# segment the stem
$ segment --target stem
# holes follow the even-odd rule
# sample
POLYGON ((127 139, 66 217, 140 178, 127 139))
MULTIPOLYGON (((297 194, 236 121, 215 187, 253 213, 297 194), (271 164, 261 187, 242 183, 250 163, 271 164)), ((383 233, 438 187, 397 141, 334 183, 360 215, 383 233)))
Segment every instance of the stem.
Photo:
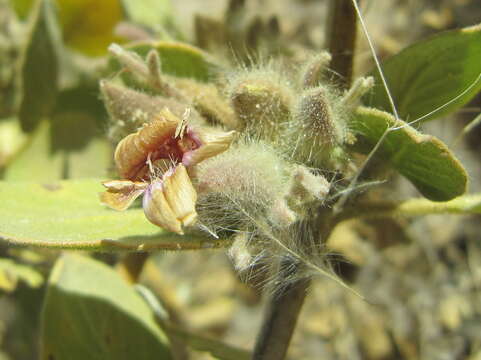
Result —
MULTIPOLYGON (((256 342, 252 359, 257 360, 275 360, 284 359, 301 309, 310 283, 310 279, 305 278, 303 279, 289 284, 289 285, 275 288, 273 293, 265 311, 263 324, 259 335, 256 342)), ((285 258, 280 267, 275 284, 285 282, 286 271, 293 272, 297 272, 297 267, 292 268, 292 260, 285 258)))
POLYGON ((327 43, 327 47, 332 56, 330 67, 333 71, 340 75, 342 84, 346 88, 348 88, 352 80, 354 52, 356 40, 357 18, 355 10, 351 0, 331 0, 328 15, 327 43))
POLYGON ((125 280, 129 283, 133 284, 137 282, 139 278, 142 271, 144 265, 149 255, 148 253, 137 253, 133 252, 127 254, 116 266, 117 270, 125 280))
POLYGON ((336 219, 337 222, 353 218, 381 218, 401 216, 405 217, 435 214, 458 214, 462 215, 477 214, 481 213, 481 194, 474 194, 462 196, 446 202, 435 202, 423 198, 407 200, 401 203, 389 202, 372 202, 359 204, 354 208, 346 208, 336 219))
MULTIPOLYGON (((253 360, 281 360, 285 358, 292 335, 310 283, 310 279, 301 278, 301 280, 291 283, 286 287, 281 287, 273 292, 270 298, 264 314, 263 323, 255 345, 253 356, 253 360)), ((341 86, 345 89, 349 89, 352 78, 357 26, 356 12, 351 0, 331 0, 329 16, 330 21, 327 32, 328 42, 328 47, 332 55, 331 68, 341 76, 342 80, 341 86)), ((310 222, 309 227, 315 240, 326 242, 334 226, 335 220, 331 210, 327 213, 322 214, 320 208, 318 213, 310 222)), ((276 278, 280 284, 285 282, 286 270, 292 276, 299 271, 298 266, 292 266, 292 260, 288 261, 287 256, 281 264, 276 278)))

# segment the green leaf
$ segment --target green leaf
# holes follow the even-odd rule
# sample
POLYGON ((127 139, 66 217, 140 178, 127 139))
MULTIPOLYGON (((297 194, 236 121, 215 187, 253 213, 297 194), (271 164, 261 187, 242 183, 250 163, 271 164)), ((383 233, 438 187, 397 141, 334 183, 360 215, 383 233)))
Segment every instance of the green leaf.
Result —
POLYGON ((170 0, 145 0, 141 1, 135 0, 120 0, 127 18, 129 20, 135 23, 147 26, 155 30, 160 30, 164 26, 172 24, 172 8, 170 0))
POLYGON ((33 268, 29 266, 17 263, 10 259, 0 258, 0 289, 4 290, 9 292, 15 290, 18 281, 22 281, 26 283, 31 287, 39 287, 43 282, 43 276, 33 268))
MULTIPOLYGON (((444 32, 410 46, 382 63, 382 68, 400 117, 409 122, 423 117, 422 121, 431 120, 453 112, 471 100, 481 89, 481 25, 444 32)), ((376 86, 373 93, 364 97, 367 105, 391 112, 391 107, 377 70, 373 70, 370 74, 375 77, 376 86)))
MULTIPOLYGON (((83 178, 105 176, 111 163, 112 153, 111 146, 106 139, 99 137, 87 137, 83 140, 75 140, 74 132, 61 132, 62 129, 43 121, 33 135, 30 141, 5 169, 4 179, 11 181, 26 180, 47 182, 69 178, 83 178), (62 142, 70 139, 72 143, 69 148, 62 147, 62 142), (60 135, 64 135, 63 139, 60 135)), ((82 121, 90 119, 80 114, 72 114, 72 116, 63 118, 69 121, 64 124, 72 130, 76 130, 75 126, 68 122, 75 122, 80 125, 82 121)), ((85 134, 85 131, 80 130, 77 135, 85 134)))
POLYGON ((5 172, 5 179, 12 180, 49 181, 70 178, 105 177, 112 160, 112 147, 103 134, 102 128, 103 124, 101 120, 106 117, 104 108, 97 95, 98 90, 87 87, 77 87, 72 89, 64 90, 59 94, 57 104, 48 122, 43 120, 31 137, 30 141, 9 165, 5 172))
POLYGON ((22 180, 45 181, 45 182, 57 180, 62 178, 62 171, 65 160, 60 155, 56 156, 52 156, 50 152, 50 124, 43 120, 23 148, 9 164, 5 170, 3 179, 15 181, 22 180))
MULTIPOLYGON (((199 81, 205 82, 212 78, 219 69, 219 65, 206 53, 200 49, 185 43, 168 41, 146 41, 134 43, 124 48, 127 50, 134 51, 144 58, 151 49, 157 50, 160 58, 163 73, 179 77, 193 78, 199 81)), ((120 66, 114 58, 111 63, 111 67, 114 72, 119 70, 120 66)))
POLYGON ((171 359, 168 340, 154 320, 154 314, 132 287, 125 283, 114 270, 95 260, 77 255, 64 255, 57 262, 50 277, 42 315, 42 342, 41 359, 83 359, 113 359, 117 360, 128 359, 171 359))
POLYGON ((60 43, 60 36, 52 3, 48 0, 39 0, 33 14, 26 46, 23 50, 20 64, 21 74, 21 85, 22 95, 19 112, 19 117, 23 131, 31 131, 36 128, 42 117, 49 115, 54 108, 57 94, 57 85, 59 69, 58 47, 60 43))
POLYGON ((15 157, 21 150, 28 140, 28 136, 22 132, 18 119, 14 118, 9 118, 1 120, 0 124, 0 170, 4 167, 11 161, 15 158, 15 157))
POLYGON ((222 247, 231 245, 228 240, 214 240, 198 235, 187 235, 183 236, 166 232, 146 220, 142 209, 132 209, 122 212, 112 210, 102 205, 98 199, 98 193, 105 190, 99 180, 72 180, 55 183, 39 184, 28 182, 0 182, 0 238, 14 244, 58 248, 70 248, 107 251, 116 250, 152 250, 156 249, 175 250, 184 250, 222 247))
POLYGON ((402 121, 397 122, 391 114, 375 109, 361 107, 356 110, 355 117, 350 125, 351 129, 359 136, 354 148, 357 151, 364 153, 371 151, 388 127, 403 126, 399 129, 390 131, 380 146, 377 154, 387 161, 398 171, 413 183, 420 192, 427 198, 434 201, 445 201, 450 200, 465 193, 467 184, 467 174, 462 165, 450 151, 443 142, 432 136, 422 134, 402 121))
POLYGON ((210 353, 215 359, 230 360, 244 360, 251 359, 251 354, 247 351, 200 334, 196 334, 184 329, 168 320, 167 312, 163 307, 151 290, 141 285, 136 285, 136 290, 153 311, 159 324, 168 334, 170 339, 172 339, 172 347, 175 352, 176 342, 180 345, 186 344, 197 351, 210 353))

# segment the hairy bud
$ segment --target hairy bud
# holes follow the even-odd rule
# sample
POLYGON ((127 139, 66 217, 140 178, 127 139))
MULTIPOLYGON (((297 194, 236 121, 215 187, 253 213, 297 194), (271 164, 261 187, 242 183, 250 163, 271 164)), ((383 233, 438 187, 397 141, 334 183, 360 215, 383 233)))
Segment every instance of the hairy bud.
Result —
POLYGON ((302 74, 303 87, 307 89, 308 88, 319 86, 321 82, 322 78, 327 66, 332 58, 329 53, 324 51, 307 63, 305 68, 302 74))
POLYGON ((345 125, 334 112, 330 95, 328 91, 325 87, 317 87, 308 90, 301 96, 295 110, 295 117, 296 123, 299 128, 293 129, 299 134, 291 134, 296 137, 296 157, 300 160, 316 166, 322 166, 326 159, 329 159, 333 150, 344 143, 346 134, 345 125))
POLYGON ((291 94, 287 88, 267 78, 252 78, 239 81, 232 89, 230 95, 232 105, 239 119, 241 129, 246 129, 248 133, 256 135, 266 139, 272 139, 279 135, 279 132, 288 120, 290 115, 291 94))
POLYGON ((140 127, 149 121, 164 108, 168 108, 172 113, 181 118, 185 112, 189 109, 189 121, 194 122, 200 122, 200 115, 193 109, 186 105, 175 100, 166 98, 159 96, 153 96, 118 85, 110 81, 102 80, 100 83, 100 88, 105 105, 112 121, 112 126, 110 133, 112 140, 117 141, 129 134, 136 131, 140 127))

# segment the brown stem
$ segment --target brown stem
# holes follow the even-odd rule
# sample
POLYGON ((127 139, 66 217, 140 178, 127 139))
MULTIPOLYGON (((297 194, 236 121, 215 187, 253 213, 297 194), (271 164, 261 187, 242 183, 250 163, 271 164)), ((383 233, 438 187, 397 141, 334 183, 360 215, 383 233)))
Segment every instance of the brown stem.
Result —
MULTIPOLYGON (((277 287, 273 293, 265 311, 264 316, 263 324, 256 342, 252 359, 255 360, 280 360, 285 358, 293 332, 309 286, 310 281, 307 277, 289 284, 286 286, 277 287)), ((285 281, 286 271, 293 272, 298 272, 296 266, 293 267, 292 260, 286 258, 280 266, 281 268, 277 276, 276 285, 285 281)))
POLYGON ((330 67, 335 72, 340 75, 342 84, 345 88, 349 88, 352 79, 354 51, 356 42, 357 19, 355 10, 351 0, 331 0, 328 14, 327 47, 332 56, 330 67))
POLYGON ((116 266, 117 270, 125 280, 129 283, 133 284, 137 282, 139 278, 146 260, 147 260, 149 253, 136 253, 132 252, 127 254, 116 266))

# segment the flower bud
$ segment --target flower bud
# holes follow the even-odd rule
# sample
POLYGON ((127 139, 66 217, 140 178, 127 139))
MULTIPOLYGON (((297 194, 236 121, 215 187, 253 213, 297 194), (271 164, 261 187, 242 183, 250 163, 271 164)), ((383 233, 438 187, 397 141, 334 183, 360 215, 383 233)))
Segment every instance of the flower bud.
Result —
POLYGON ((330 54, 324 51, 317 56, 312 59, 306 66, 303 72, 302 78, 303 82, 303 88, 309 88, 319 86, 321 82, 323 74, 332 58, 330 54))
POLYGON ((346 132, 344 123, 339 120, 339 114, 334 115, 330 95, 327 89, 323 87, 317 87, 305 91, 296 107, 295 114, 295 118, 296 122, 300 128, 293 128, 299 134, 291 134, 296 137, 296 157, 300 160, 311 164, 315 166, 321 166, 325 160, 330 158, 333 149, 343 144, 346 132))
POLYGON ((307 168, 301 165, 298 165, 294 167, 292 174, 291 186, 288 197, 298 203, 305 203, 324 199, 329 192, 330 188, 329 182, 321 175, 315 175, 307 168))
POLYGON ((234 112, 230 105, 221 95, 217 87, 211 84, 201 83, 191 79, 180 78, 175 80, 175 85, 190 101, 192 105, 206 120, 210 125, 223 125, 228 129, 236 129, 238 126, 238 121, 234 112))
POLYGON ((197 217, 195 206, 197 199, 197 194, 191 182, 185 167, 181 163, 174 168, 165 173, 161 179, 154 180, 148 187, 145 192, 143 200, 143 206, 145 214, 148 220, 157 225, 165 229, 179 234, 183 234, 183 227, 191 225, 196 221, 197 217))
MULTIPOLYGON (((108 113, 113 121, 111 133, 113 140, 117 140, 133 132, 137 131, 139 127, 148 122, 163 109, 167 108, 176 116, 181 117, 189 107, 175 100, 166 98, 159 96, 150 96, 144 93, 127 88, 103 79, 100 83, 100 88, 108 113)), ((200 121, 200 115, 194 110, 190 112, 190 119, 195 122, 200 121)))
POLYGON ((245 129, 249 132, 258 135, 262 138, 274 138, 279 135, 279 131, 289 118, 290 112, 291 97, 288 88, 267 78, 250 78, 243 80, 241 79, 233 88, 230 94, 232 105, 238 117, 241 129, 245 129))

